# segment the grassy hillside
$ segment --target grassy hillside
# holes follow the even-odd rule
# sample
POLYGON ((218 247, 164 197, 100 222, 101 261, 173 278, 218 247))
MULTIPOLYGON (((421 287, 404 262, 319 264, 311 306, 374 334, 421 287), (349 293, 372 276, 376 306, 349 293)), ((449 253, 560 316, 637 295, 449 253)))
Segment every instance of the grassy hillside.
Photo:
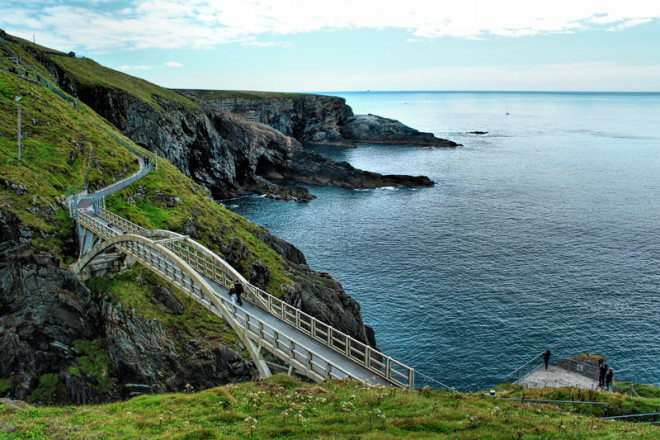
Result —
MULTIPOLYGON (((317 385, 299 383, 286 376, 276 376, 261 383, 247 383, 226 386, 195 393, 137 397, 126 402, 98 406, 34 407, 8 402, 0 406, 0 439, 88 439, 93 438, 156 439, 458 439, 657 439, 660 435, 660 427, 656 426, 599 420, 589 415, 589 405, 559 406, 555 404, 537 404, 493 398, 482 393, 456 394, 431 390, 411 391, 366 386, 353 382, 334 381, 317 385)), ((599 400, 627 401, 625 397, 610 393, 595 393, 589 397, 599 400)), ((517 396, 523 391, 514 386, 498 388, 498 397, 517 396)), ((550 398, 551 393, 568 393, 575 398, 575 390, 537 389, 535 393, 550 398)))
POLYGON ((128 92, 157 109, 161 108, 156 98, 165 98, 189 108, 199 108, 199 106, 190 100, 174 92, 144 80, 105 67, 88 58, 78 58, 66 56, 50 55, 50 59, 66 71, 67 78, 73 83, 89 86, 99 85, 128 92))
POLYGON ((216 99, 231 99, 238 98, 246 100, 251 100, 258 101, 268 99, 289 99, 298 96, 303 96, 306 94, 296 93, 282 93, 272 92, 250 91, 215 90, 195 90, 195 94, 199 99, 206 101, 216 99))
POLYGON ((105 122, 82 104, 79 110, 47 89, 30 83, 4 72, 0 72, 0 205, 15 213, 23 224, 43 232, 42 236, 33 243, 62 259, 58 236, 73 230, 63 203, 66 192, 73 187, 81 191, 87 183, 91 188, 105 186, 138 170, 133 157, 123 148, 117 148, 117 144, 104 128, 105 122), (19 103, 21 109, 22 153, 19 162, 17 144, 19 103), (26 190, 15 190, 16 186, 24 186, 26 190), (16 97, 21 97, 20 103, 15 101, 16 97))
POLYGON ((166 229, 190 235, 231 263, 235 268, 247 276, 251 264, 260 259, 270 270, 271 274, 266 289, 277 296, 282 296, 283 285, 291 283, 280 255, 262 241, 256 236, 264 232, 263 228, 230 211, 207 197, 207 190, 181 174, 178 169, 165 160, 159 159, 158 169, 126 189, 107 198, 107 207, 116 213, 148 229, 166 229))

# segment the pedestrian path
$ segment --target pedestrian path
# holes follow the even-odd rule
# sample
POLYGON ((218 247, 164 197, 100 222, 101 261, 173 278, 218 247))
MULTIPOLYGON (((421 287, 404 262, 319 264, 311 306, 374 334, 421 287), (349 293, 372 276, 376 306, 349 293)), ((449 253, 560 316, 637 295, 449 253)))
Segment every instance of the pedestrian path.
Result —
POLYGON ((549 365, 547 371, 543 365, 541 365, 516 382, 526 387, 573 387, 583 389, 597 389, 598 382, 583 375, 571 372, 563 368, 553 365, 549 365))
POLYGON ((132 258, 166 280, 227 322, 234 329, 253 359, 261 376, 266 377, 271 374, 264 356, 267 352, 287 364, 290 372, 295 371, 316 381, 337 378, 345 378, 372 384, 396 386, 413 389, 415 370, 316 319, 249 283, 234 269, 218 256, 190 237, 166 230, 148 230, 121 217, 104 208, 103 198, 135 182, 153 169, 152 165, 139 159, 140 169, 135 175, 92 194, 80 193, 72 198, 71 211, 77 221, 81 246, 80 260, 72 266, 75 273, 82 277, 88 265, 108 252, 120 252, 132 258), (240 281, 245 287, 245 307, 239 307, 231 302, 227 294, 228 285, 240 281))

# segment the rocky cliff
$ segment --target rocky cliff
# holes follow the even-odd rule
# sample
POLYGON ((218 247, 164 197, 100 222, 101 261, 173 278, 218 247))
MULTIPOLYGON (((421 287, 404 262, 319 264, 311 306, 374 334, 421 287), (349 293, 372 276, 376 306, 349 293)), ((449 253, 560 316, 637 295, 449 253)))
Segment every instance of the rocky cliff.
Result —
POLYGON ((354 115, 353 111, 343 98, 331 96, 304 94, 285 94, 254 92, 237 92, 187 89, 176 91, 187 97, 215 108, 240 115, 252 121, 264 123, 284 134, 294 138, 305 145, 330 145, 346 147, 355 147, 357 143, 380 143, 424 146, 455 147, 459 145, 452 141, 438 138, 431 133, 420 132, 395 120, 373 115, 354 115))
MULTIPOLYGON (((186 337, 176 341, 163 328, 160 322, 141 319, 132 311, 121 310, 101 296, 95 296, 67 270, 60 268, 50 255, 36 250, 28 243, 33 232, 22 225, 13 214, 0 209, 0 386, 0 394, 23 400, 46 402, 72 402, 79 403, 102 402, 130 397, 134 394, 182 391, 187 383, 197 388, 206 388, 233 381, 252 379, 253 367, 236 350, 220 344, 206 344, 186 337)), ((164 291, 159 297, 162 302, 171 295, 164 291)))
MULTIPOLYGON (((178 100, 163 96, 153 96, 154 104, 131 92, 105 84, 89 82, 59 64, 64 57, 50 55, 39 58, 61 87, 76 96, 118 128, 134 142, 168 159, 186 175, 207 187, 216 199, 232 198, 247 193, 264 194, 274 198, 303 200, 314 198, 305 188, 286 185, 279 181, 278 176, 294 182, 309 182, 307 175, 299 176, 296 170, 314 166, 321 179, 331 184, 361 188, 372 188, 392 185, 393 181, 375 173, 366 174, 359 170, 349 180, 338 180, 354 171, 345 167, 339 174, 333 162, 321 160, 316 156, 303 151, 302 144, 295 137, 288 134, 302 132, 301 139, 343 139, 338 131, 339 125, 334 126, 328 122, 352 113, 341 98, 310 96, 302 101, 307 103, 301 108, 293 106, 288 116, 272 116, 282 121, 279 131, 268 125, 255 122, 199 100, 195 104, 182 98, 178 100)), ((418 180, 404 176, 397 184, 417 186, 418 180)), ((421 184, 428 185, 427 179, 421 184)))

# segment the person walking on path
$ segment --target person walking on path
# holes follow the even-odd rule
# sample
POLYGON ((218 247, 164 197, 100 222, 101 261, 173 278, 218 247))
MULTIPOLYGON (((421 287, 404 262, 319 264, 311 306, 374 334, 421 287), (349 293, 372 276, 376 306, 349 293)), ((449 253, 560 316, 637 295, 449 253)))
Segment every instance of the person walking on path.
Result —
POLYGON ((613 373, 613 369, 610 367, 605 377, 605 382, 607 391, 610 391, 610 387, 613 381, 614 376, 613 373))
POLYGON ((235 286, 232 284, 229 289, 229 294, 232 304, 236 305, 236 296, 237 298, 235 286))
POLYGON ((605 377, 607 373, 608 369, 608 368, 607 364, 601 364, 599 368, 599 383, 598 385, 601 389, 604 388, 605 382, 605 377))
POLYGON ((545 350, 543 353, 544 364, 545 366, 545 370, 549 369, 548 368, 549 361, 551 354, 550 350, 545 350))
POLYGON ((239 306, 243 306, 243 302, 242 301, 241 296, 244 291, 244 289, 241 283, 237 280, 235 284, 236 298, 236 300, 239 306))

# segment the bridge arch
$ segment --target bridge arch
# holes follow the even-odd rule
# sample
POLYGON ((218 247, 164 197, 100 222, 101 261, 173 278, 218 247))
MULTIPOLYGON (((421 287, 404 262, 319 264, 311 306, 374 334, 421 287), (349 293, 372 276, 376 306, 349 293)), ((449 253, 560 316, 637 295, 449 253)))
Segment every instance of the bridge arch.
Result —
MULTIPOLYGON (((205 279, 194 270, 191 266, 169 249, 146 236, 135 234, 121 234, 105 239, 87 251, 79 261, 73 265, 74 273, 79 274, 92 260, 112 247, 121 247, 123 252, 133 258, 176 286, 187 295, 196 300, 193 294, 195 290, 193 286, 197 287, 203 298, 208 300, 220 313, 222 318, 226 320, 238 336, 250 354, 262 378, 269 377, 272 373, 260 353, 259 349, 247 335, 243 328, 233 316, 233 312, 225 304, 227 300, 223 298, 219 298, 205 279), (163 256, 162 260, 172 268, 171 275, 160 263, 156 264, 145 257, 147 248, 152 256, 157 253, 163 256), (187 275, 192 293, 188 293, 184 282, 187 275), (176 279, 176 268, 181 272, 181 282, 176 279)), ((182 237, 181 235, 167 231, 157 231, 171 234, 182 237)), ((236 308, 232 303, 231 308, 236 308)))

